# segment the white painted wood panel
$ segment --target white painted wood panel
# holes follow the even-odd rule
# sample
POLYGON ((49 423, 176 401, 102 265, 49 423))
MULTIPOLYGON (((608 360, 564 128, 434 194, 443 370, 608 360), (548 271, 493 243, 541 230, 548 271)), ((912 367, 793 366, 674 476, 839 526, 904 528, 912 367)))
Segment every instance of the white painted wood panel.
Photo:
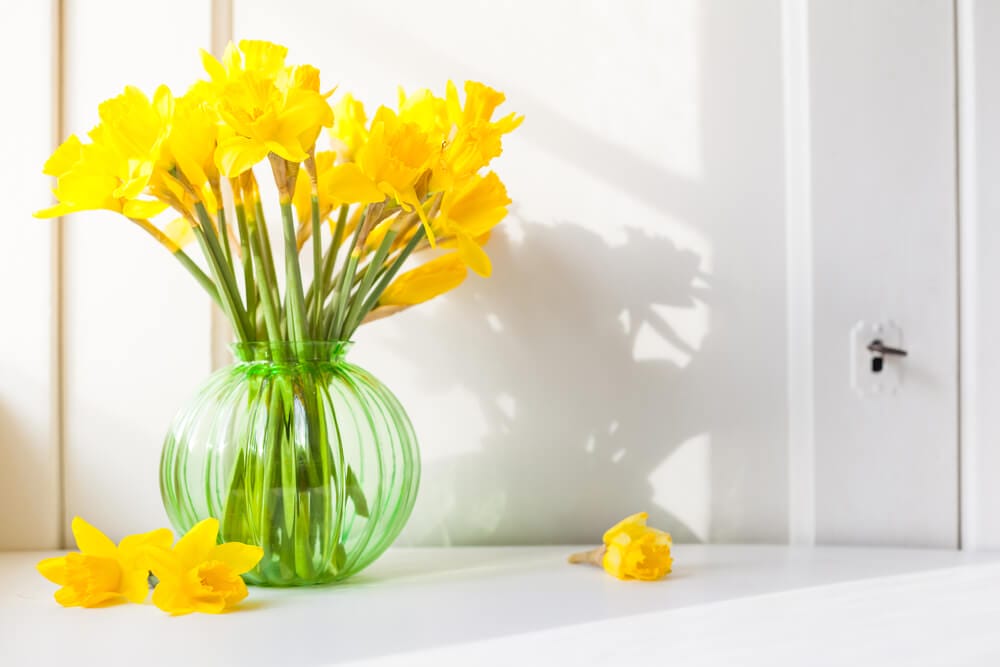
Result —
MULTIPOLYGON (((602 2, 345 2, 234 0, 235 36, 271 39, 292 46, 292 58, 322 67, 326 81, 374 102, 395 102, 396 85, 443 87, 447 77, 481 79, 508 92, 508 107, 528 116, 496 165, 516 202, 505 230, 490 243, 496 274, 488 282, 475 278, 447 298, 361 331, 353 358, 383 378, 411 411, 424 452, 422 492, 403 544, 510 543, 590 540, 620 515, 645 508, 680 540, 857 542, 955 546, 958 529, 954 75, 951 2, 935 0, 906 9, 892 1, 602 2), (892 400, 858 401, 848 387, 847 332, 856 319, 891 317, 902 325, 911 351, 902 392, 892 400)), ((161 440, 169 418, 213 364, 208 299, 164 251, 127 222, 112 215, 84 214, 66 220, 64 332, 66 507, 118 535, 163 523, 156 473, 161 440)), ((65 131, 85 132, 96 121, 96 104, 133 82, 150 91, 161 80, 181 88, 200 73, 196 49, 211 44, 211 2, 195 0, 159 5, 111 0, 67 0, 65 131)))
POLYGON ((496 271, 488 282, 472 276, 454 295, 360 331, 353 356, 395 389, 414 421, 424 456, 423 487, 403 543, 521 543, 592 539, 621 515, 645 508, 680 540, 786 540, 787 489, 781 26, 779 2, 644 1, 640 2, 349 2, 237 0, 234 7, 235 37, 271 39, 292 45, 292 58, 320 65, 326 80, 369 101, 395 103, 397 85, 442 89, 447 78, 483 80, 508 93, 508 107, 527 116, 496 165, 515 202, 510 218, 489 245, 496 271))
POLYGON ((816 0, 809 5, 813 249, 814 265, 816 533, 819 542, 956 547, 958 534, 958 494, 956 188, 953 11, 951 0, 905 3, 889 0, 816 0), (889 319, 901 327, 909 357, 902 364, 904 382, 896 395, 860 399, 849 386, 849 332, 856 322, 889 319))
POLYGON ((2 205, 3 250, 0 271, 3 311, 0 315, 0 508, 0 549, 56 548, 60 541, 60 507, 57 384, 57 306, 54 276, 57 222, 32 219, 31 213, 49 204, 50 181, 39 172, 53 145, 55 100, 54 61, 57 24, 54 2, 6 3, 0 10, 0 62, 4 62, 4 102, 0 107, 0 124, 4 129, 4 157, 0 162, 0 201, 2 205))
POLYGON ((1000 79, 997 74, 1000 57, 1000 3, 980 0, 958 0, 961 164, 961 206, 962 316, 961 320, 962 342, 962 546, 971 549, 1000 549, 1000 409, 1000 296, 996 287, 1000 284, 1000 116, 1000 79))
MULTIPOLYGON (((167 523, 159 498, 158 465, 161 442, 172 415, 210 370, 210 302, 197 285, 166 251, 125 219, 113 214, 87 213, 68 217, 65 224, 64 310, 66 517, 81 514, 116 537, 167 523)), ((182 93, 201 72, 197 49, 211 46, 209 0, 178 0, 167 3, 141 3, 124 0, 66 0, 65 130, 84 133, 97 121, 97 103, 120 92, 125 84, 135 84, 149 93, 161 82, 182 93)))

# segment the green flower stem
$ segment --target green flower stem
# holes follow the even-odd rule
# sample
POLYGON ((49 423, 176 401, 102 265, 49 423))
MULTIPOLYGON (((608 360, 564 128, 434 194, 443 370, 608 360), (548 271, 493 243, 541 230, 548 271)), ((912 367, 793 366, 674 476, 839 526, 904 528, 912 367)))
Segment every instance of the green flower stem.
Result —
POLYGON ((271 547, 282 543, 276 537, 280 536, 280 525, 276 536, 274 526, 279 509, 276 505, 280 504, 280 468, 276 480, 275 461, 281 461, 275 454, 275 450, 280 450, 280 437, 282 408, 279 391, 277 387, 278 378, 272 378, 262 384, 265 389, 267 405, 267 418, 261 451, 264 462, 263 483, 261 489, 261 533, 265 550, 263 561, 271 565, 275 557, 281 555, 272 553, 271 547))
MULTIPOLYGON (((274 344, 283 340, 280 320, 278 314, 280 305, 275 303, 274 293, 270 287, 269 279, 266 273, 266 263, 263 258, 263 250, 261 246, 261 229, 256 216, 249 216, 247 220, 249 228, 248 233, 250 249, 253 260, 253 266, 256 276, 259 289, 260 301, 263 311, 268 340, 274 344)), ((278 345, 275 349, 276 360, 281 360, 282 353, 278 345)))
POLYGON ((372 210, 372 205, 369 205, 359 220, 351 240, 349 254, 345 265, 338 274, 333 287, 334 296, 324 320, 323 330, 328 340, 340 329, 339 325, 344 314, 347 298, 353 285, 353 279, 362 250, 359 242, 364 229, 367 225, 368 217, 372 210))
POLYGON ((212 281, 183 250, 178 249, 172 253, 178 260, 192 275, 206 291, 217 305, 222 309, 222 303, 215 285, 212 281))
POLYGON ((232 256, 232 249, 230 244, 228 227, 226 222, 225 209, 220 206, 216 211, 218 224, 218 236, 226 264, 229 271, 234 271, 234 264, 232 256))
POLYGON ((335 284, 333 280, 333 275, 346 226, 346 220, 349 208, 347 205, 341 205, 332 242, 327 250, 324 260, 322 279, 322 291, 318 290, 315 281, 310 286, 307 296, 307 304, 312 299, 318 299, 318 308, 321 316, 318 322, 322 322, 317 329, 317 335, 323 335, 327 330, 327 315, 324 311, 327 297, 331 287, 335 284))
POLYGON ((291 201, 284 199, 281 203, 281 210, 284 234, 286 279, 286 307, 288 314, 290 340, 304 341, 309 335, 305 305, 305 299, 298 257, 297 235, 291 201))
POLYGON ((365 268, 363 277, 359 286, 353 297, 352 302, 344 323, 337 337, 342 340, 344 336, 355 330, 363 314, 360 312, 367 295, 397 235, 396 230, 390 229, 385 235, 374 256, 365 268))
POLYGON ((353 279, 360 256, 360 250, 356 248, 350 252, 344 272, 340 277, 336 300, 336 305, 333 313, 333 317, 328 330, 327 338, 332 339, 335 334, 343 329, 342 323, 346 315, 348 299, 350 293, 353 285, 353 279))
POLYGON ((235 205, 236 218, 241 250, 241 257, 243 269, 244 289, 246 297, 246 308, 249 320, 254 329, 255 337, 259 339, 260 333, 257 329, 257 304, 258 298, 257 285, 254 281, 254 263, 250 246, 250 239, 245 206, 240 202, 235 205))
POLYGON ((257 223, 257 232, 260 240, 262 257, 264 264, 265 270, 268 280, 267 284, 272 294, 273 303, 276 304, 278 311, 281 312, 281 301, 279 292, 275 267, 273 261, 273 253, 262 204, 260 200, 256 199, 254 203, 254 210, 257 223))
POLYGON ((350 339, 359 324, 368 313, 375 307, 379 298, 394 278, 410 255, 424 237, 425 232, 424 227, 420 226, 416 230, 413 236, 379 280, 374 289, 371 290, 358 314, 357 322, 353 328, 346 328, 341 332, 345 340, 350 339))
POLYGON ((211 270, 221 298, 223 310, 233 325, 237 338, 241 341, 251 340, 250 333, 245 321, 245 313, 240 312, 237 305, 238 295, 234 297, 234 293, 230 289, 225 277, 223 268, 221 264, 221 259, 209 240, 211 237, 202 224, 194 227, 195 235, 211 270))
POLYGON ((208 252, 213 260, 211 264, 215 273, 216 282, 220 285, 220 290, 226 297, 229 302, 230 317, 233 325, 237 332, 240 340, 246 341, 253 340, 253 333, 236 284, 235 277, 229 265, 225 264, 225 260, 217 239, 215 235, 212 221, 202 203, 198 202, 194 206, 200 222, 199 228, 208 248, 208 252))
MULTIPOLYGON (((344 236, 346 228, 346 222, 349 210, 348 205, 342 205, 339 211, 333 237, 330 248, 330 260, 329 264, 324 266, 323 286, 325 287, 330 284, 336 265, 336 261, 344 236)), ((327 295, 325 292, 320 292, 320 304, 324 303, 327 295)))
MULTIPOLYGON (((313 191, 311 199, 313 264, 313 285, 319 282, 318 294, 324 294, 323 279, 323 268, 321 239, 322 235, 322 224, 320 216, 319 201, 315 181, 312 185, 313 191)), ((312 327, 311 334, 314 338, 318 338, 321 317, 322 305, 320 301, 316 299, 312 309, 312 327)))

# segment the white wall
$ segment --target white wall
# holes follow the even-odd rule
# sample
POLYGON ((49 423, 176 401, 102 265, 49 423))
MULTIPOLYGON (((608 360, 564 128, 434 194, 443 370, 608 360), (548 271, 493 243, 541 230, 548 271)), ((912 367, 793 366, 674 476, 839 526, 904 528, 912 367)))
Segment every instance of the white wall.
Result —
MULTIPOLYGON (((424 453, 424 478, 415 513, 401 541, 422 544, 591 541, 621 515, 645 508, 679 540, 868 542, 954 546, 957 533, 957 410, 955 318, 954 113, 951 2, 934 0, 902 12, 900 2, 634 0, 630 2, 359 2, 232 0, 232 35, 287 42, 293 59, 321 66, 326 81, 374 103, 395 101, 396 85, 442 87, 447 79, 480 79, 507 92, 509 108, 527 116, 496 165, 515 201, 510 217, 488 247, 496 265, 493 279, 474 278, 449 297, 362 330, 353 356, 393 387, 412 414, 424 453), (889 402, 860 402, 848 386, 847 332, 857 318, 897 317, 920 348, 903 392, 889 402), (880 244, 902 233, 909 243, 889 251, 888 272, 858 238, 874 229, 880 244)), ((46 509, 50 528, 78 512, 116 536, 164 523, 156 477, 160 440, 172 413, 212 364, 211 308, 191 280, 138 230, 111 216, 86 214, 65 221, 63 285, 65 515, 46 509)), ((126 83, 179 85, 197 75, 196 49, 227 33, 226 1, 190 0, 161 5, 114 0, 65 0, 64 130, 82 132, 94 122, 96 104, 126 83)), ((29 184, 44 153, 16 173, 29 184)), ((43 434, 30 442, 56 448, 43 434)))
MULTIPOLYGON (((126 219, 112 213, 84 213, 67 217, 65 225, 63 337, 64 341, 64 452, 67 519, 78 514, 118 535, 146 530, 165 523, 165 514, 159 501, 158 466, 161 440, 174 413, 211 369, 210 302, 195 282, 164 249, 126 219)), ((128 0, 65 0, 65 132, 85 132, 96 122, 97 103, 120 92, 127 82, 151 91, 161 82, 182 90, 201 73, 197 49, 210 46, 211 39, 209 0, 175 0, 169 3, 139 3, 128 0)))
POLYGON ((0 444, 0 549, 51 547, 59 542, 61 504, 58 423, 58 371, 56 279, 57 222, 34 220, 30 212, 50 205, 49 185, 38 173, 53 146, 55 86, 53 80, 57 35, 56 13, 49 2, 16 3, 3 9, 0 24, 0 61, 9 64, 5 69, 5 100, 0 111, 0 121, 4 130, 4 158, 0 160, 0 199, 3 209, 0 255, 0 444))

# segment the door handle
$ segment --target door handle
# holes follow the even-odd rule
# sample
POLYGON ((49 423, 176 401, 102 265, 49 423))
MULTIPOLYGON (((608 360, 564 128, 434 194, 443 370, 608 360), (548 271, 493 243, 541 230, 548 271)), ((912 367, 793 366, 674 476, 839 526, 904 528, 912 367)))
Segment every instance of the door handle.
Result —
POLYGON ((902 349, 886 346, 880 339, 876 339, 867 345, 867 350, 877 355, 886 355, 907 356, 908 352, 902 349))
POLYGON ((886 355, 891 355, 901 357, 905 357, 909 353, 905 350, 885 345, 881 339, 876 338, 866 346, 867 350, 872 353, 871 368, 871 373, 882 373, 884 366, 884 359, 886 355))

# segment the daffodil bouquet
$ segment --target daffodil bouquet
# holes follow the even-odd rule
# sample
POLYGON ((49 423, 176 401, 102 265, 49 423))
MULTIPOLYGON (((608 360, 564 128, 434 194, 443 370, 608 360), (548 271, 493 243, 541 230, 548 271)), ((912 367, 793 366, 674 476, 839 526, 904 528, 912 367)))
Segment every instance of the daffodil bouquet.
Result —
POLYGON ((105 209, 121 213, 170 251, 224 310, 239 342, 349 340, 360 324, 389 315, 455 288, 466 278, 466 267, 488 277, 491 263, 482 247, 510 204, 506 188, 494 172, 481 173, 501 151, 501 138, 521 124, 521 116, 492 117, 505 96, 478 82, 466 82, 464 102, 450 81, 442 98, 425 89, 409 95, 400 90, 398 108, 379 107, 369 122, 362 102, 345 92, 331 105, 331 92, 322 93, 319 70, 309 65, 286 66, 287 48, 260 40, 228 45, 221 62, 202 51, 207 76, 177 98, 163 85, 150 98, 133 86, 99 106, 100 122, 83 141, 71 135, 46 162, 43 172, 56 178, 56 206, 37 212, 38 217, 54 217, 84 210, 105 209), (283 292, 254 167, 267 164, 279 193, 284 266, 283 292), (435 247, 448 250, 401 274, 410 257, 435 247), (201 247, 202 266, 184 250, 192 239, 201 247), (154 222, 169 208, 177 217, 163 226, 154 222), (328 130, 330 149, 317 148, 324 129, 328 130))
POLYGON ((286 64, 287 48, 261 40, 228 45, 221 61, 202 51, 206 75, 179 97, 162 85, 150 97, 133 87, 99 105, 100 122, 84 140, 71 135, 46 162, 43 173, 56 177, 56 205, 35 214, 45 218, 98 208, 118 212, 166 247, 227 315, 236 338, 237 368, 220 370, 178 416, 165 443, 160 485, 168 513, 177 528, 185 531, 207 516, 220 519, 221 538, 263 546, 264 558, 247 579, 268 584, 316 583, 337 579, 366 565, 395 537, 412 508, 419 468, 410 422, 390 392, 366 372, 342 361, 347 346, 359 325, 390 315, 456 288, 471 270, 488 277, 492 267, 483 247, 511 204, 504 184, 487 166, 502 151, 502 137, 519 126, 523 118, 512 114, 493 119, 505 96, 480 82, 465 82, 464 98, 450 81, 442 98, 428 90, 399 94, 398 108, 379 107, 369 120, 362 103, 344 91, 325 92, 315 66, 286 64), (281 223, 273 245, 258 181, 267 171, 276 185, 281 223), (187 253, 192 240, 200 247, 200 259, 187 253))

